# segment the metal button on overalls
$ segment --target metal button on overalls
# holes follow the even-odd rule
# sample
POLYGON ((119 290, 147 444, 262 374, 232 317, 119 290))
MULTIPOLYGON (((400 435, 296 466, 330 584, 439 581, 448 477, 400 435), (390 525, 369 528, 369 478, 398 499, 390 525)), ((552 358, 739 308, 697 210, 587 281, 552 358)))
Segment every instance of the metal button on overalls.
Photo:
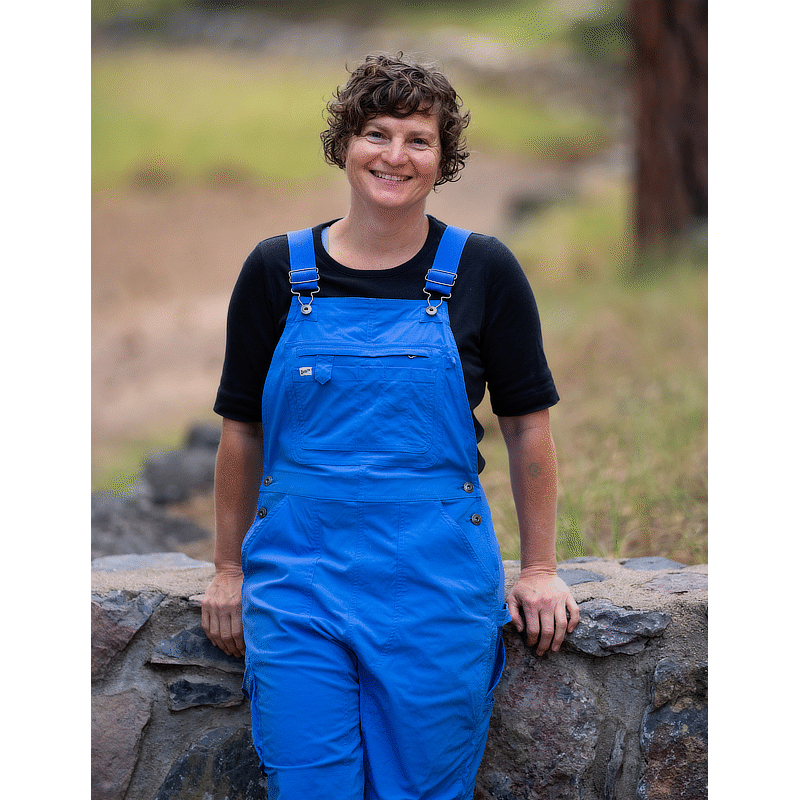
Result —
MULTIPOLYGON (((336 800, 377 800, 388 797, 424 797, 428 800, 470 799, 488 730, 493 688, 503 667, 501 626, 509 617, 503 605, 503 565, 491 525, 489 508, 478 479, 477 442, 446 302, 429 315, 427 301, 316 297, 314 241, 309 230, 289 235, 292 275, 303 275, 268 373, 263 394, 264 474, 259 507, 270 510, 268 523, 260 513, 242 543, 243 611, 246 645, 245 689, 251 701, 254 742, 267 778, 270 800, 323 800, 335 790, 336 800)), ((455 276, 467 231, 446 229, 432 268, 455 276)))

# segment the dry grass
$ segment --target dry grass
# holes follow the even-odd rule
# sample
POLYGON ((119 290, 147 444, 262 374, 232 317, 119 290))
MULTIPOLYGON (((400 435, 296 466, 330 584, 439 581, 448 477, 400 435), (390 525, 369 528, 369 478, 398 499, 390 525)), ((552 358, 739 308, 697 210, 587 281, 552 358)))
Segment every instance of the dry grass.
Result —
MULTIPOLYGON (((626 245, 627 191, 619 185, 610 185, 587 197, 543 215, 518 250, 536 292, 542 317, 546 351, 562 400, 551 412, 552 429, 559 454, 558 558, 588 555, 619 557, 662 555, 686 563, 707 562, 707 280, 702 257, 682 255, 656 262, 647 278, 629 279, 633 261, 626 245), (602 236, 587 239, 575 233, 600 214, 609 217, 602 236), (555 243, 561 254, 557 262, 550 257, 555 243)), ((483 481, 492 499, 498 536, 505 557, 518 558, 518 528, 505 472, 508 465, 500 433, 485 405, 479 410, 488 431, 481 449, 488 461, 483 481)))

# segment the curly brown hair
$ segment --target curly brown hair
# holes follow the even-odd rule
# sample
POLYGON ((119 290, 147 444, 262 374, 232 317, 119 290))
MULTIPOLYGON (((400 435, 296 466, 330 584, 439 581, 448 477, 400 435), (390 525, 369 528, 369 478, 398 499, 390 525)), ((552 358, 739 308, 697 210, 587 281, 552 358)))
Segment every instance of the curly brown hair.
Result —
POLYGON ((346 84, 337 88, 331 101, 327 104, 328 128, 320 134, 326 162, 345 169, 347 148, 352 137, 361 133, 365 124, 377 116, 386 114, 403 119, 418 112, 433 114, 438 117, 440 142, 442 147, 440 175, 434 186, 457 180, 468 156, 463 136, 470 119, 469 110, 462 110, 462 101, 444 74, 433 65, 424 65, 408 60, 401 51, 396 57, 382 54, 370 55, 352 71, 346 84))

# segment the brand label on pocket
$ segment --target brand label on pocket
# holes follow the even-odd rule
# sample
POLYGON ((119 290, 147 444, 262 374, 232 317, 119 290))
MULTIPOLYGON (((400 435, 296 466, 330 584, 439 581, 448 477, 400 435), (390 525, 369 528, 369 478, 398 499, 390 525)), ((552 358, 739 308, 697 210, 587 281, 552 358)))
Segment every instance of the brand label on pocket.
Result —
POLYGON ((313 373, 313 368, 311 367, 301 367, 300 366, 299 371, 300 376, 311 376, 313 373))

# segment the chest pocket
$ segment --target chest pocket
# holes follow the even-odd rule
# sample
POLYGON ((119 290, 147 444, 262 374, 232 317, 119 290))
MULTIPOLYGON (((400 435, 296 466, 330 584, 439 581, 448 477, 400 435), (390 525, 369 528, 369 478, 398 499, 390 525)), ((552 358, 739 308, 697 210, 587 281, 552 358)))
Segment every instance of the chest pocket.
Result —
POLYGON ((399 346, 365 350, 307 345, 286 350, 286 381, 292 415, 294 456, 302 463, 357 465, 366 463, 392 466, 432 464, 436 457, 434 442, 434 413, 439 377, 439 358, 436 352, 399 346))

